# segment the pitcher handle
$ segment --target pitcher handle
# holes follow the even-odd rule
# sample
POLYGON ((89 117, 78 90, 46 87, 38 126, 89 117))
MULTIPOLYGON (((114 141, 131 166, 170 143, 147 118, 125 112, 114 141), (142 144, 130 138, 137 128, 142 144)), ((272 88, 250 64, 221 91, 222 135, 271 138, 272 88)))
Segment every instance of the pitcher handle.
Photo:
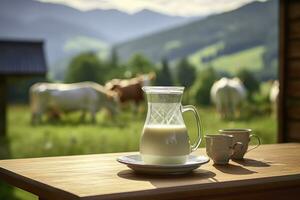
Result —
POLYGON ((201 134, 202 136, 203 130, 201 124, 202 124, 198 113, 195 107, 191 105, 184 105, 186 106, 182 106, 182 113, 186 112, 187 111, 192 111, 196 120, 197 128, 197 136, 198 136, 196 141, 191 147, 191 152, 196 151, 199 146, 202 140, 201 134))

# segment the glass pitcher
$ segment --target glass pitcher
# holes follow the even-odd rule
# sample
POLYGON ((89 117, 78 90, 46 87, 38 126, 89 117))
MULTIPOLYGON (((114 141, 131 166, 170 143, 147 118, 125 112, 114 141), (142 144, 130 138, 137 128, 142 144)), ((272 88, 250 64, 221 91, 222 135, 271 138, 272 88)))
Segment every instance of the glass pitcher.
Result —
POLYGON ((146 93, 148 104, 148 108, 147 115, 142 134, 140 142, 140 153, 144 162, 148 164, 181 164, 185 163, 189 154, 197 149, 201 142, 202 129, 198 113, 195 107, 191 105, 183 106, 181 105, 181 101, 184 89, 184 87, 155 87, 147 86, 142 89, 146 93), (198 137, 194 145, 190 145, 188 132, 183 119, 182 113, 188 111, 193 111, 196 120, 198 137))

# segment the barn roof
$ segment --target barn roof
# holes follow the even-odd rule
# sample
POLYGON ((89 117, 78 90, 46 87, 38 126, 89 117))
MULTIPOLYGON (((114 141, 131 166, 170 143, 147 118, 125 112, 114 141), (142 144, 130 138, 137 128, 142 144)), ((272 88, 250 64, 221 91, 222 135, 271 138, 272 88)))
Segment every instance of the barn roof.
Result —
POLYGON ((42 41, 20 41, 4 40, 0 40, 0 75, 44 75, 47 71, 47 70, 42 41))

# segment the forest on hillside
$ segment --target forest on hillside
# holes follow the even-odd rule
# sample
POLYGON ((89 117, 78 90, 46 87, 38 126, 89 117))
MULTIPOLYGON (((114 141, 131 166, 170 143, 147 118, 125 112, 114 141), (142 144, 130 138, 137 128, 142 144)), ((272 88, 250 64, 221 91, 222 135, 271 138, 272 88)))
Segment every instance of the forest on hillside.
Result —
MULTIPOLYGON (((223 56, 228 56, 256 47, 263 47, 260 57, 264 70, 260 72, 259 78, 263 80, 272 79, 276 78, 278 50, 278 0, 270 0, 265 2, 253 2, 233 11, 207 17, 207 18, 195 21, 191 23, 136 39, 116 45, 117 52, 122 60, 127 60, 133 54, 137 52, 143 54, 154 62, 158 61, 163 57, 171 61, 181 59, 179 58, 187 57, 212 45, 222 43, 222 46, 212 53, 200 58, 203 63, 208 63, 223 56)), ((247 63, 249 68, 252 63, 247 63)), ((245 65, 244 62, 239 65, 245 65)), ((234 66, 237 68, 240 66, 234 66)))

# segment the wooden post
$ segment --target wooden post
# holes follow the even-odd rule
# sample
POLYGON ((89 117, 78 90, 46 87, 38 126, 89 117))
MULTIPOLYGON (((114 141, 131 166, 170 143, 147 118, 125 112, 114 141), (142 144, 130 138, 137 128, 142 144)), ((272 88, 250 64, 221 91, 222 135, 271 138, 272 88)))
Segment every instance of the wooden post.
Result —
POLYGON ((0 136, 5 136, 6 134, 6 94, 6 80, 4 76, 0 76, 0 136))
POLYGON ((288 134, 286 131, 286 122, 285 103, 286 98, 286 94, 285 87, 286 89, 285 81, 286 69, 287 71, 286 62, 286 56, 287 52, 286 43, 287 43, 286 38, 287 40, 286 34, 287 30, 286 25, 286 6, 287 2, 283 0, 280 0, 279 5, 279 37, 279 71, 278 69, 279 75, 279 81, 280 85, 279 92, 278 113, 277 111, 278 128, 277 135, 278 133, 277 142, 286 142, 286 135, 288 134))

